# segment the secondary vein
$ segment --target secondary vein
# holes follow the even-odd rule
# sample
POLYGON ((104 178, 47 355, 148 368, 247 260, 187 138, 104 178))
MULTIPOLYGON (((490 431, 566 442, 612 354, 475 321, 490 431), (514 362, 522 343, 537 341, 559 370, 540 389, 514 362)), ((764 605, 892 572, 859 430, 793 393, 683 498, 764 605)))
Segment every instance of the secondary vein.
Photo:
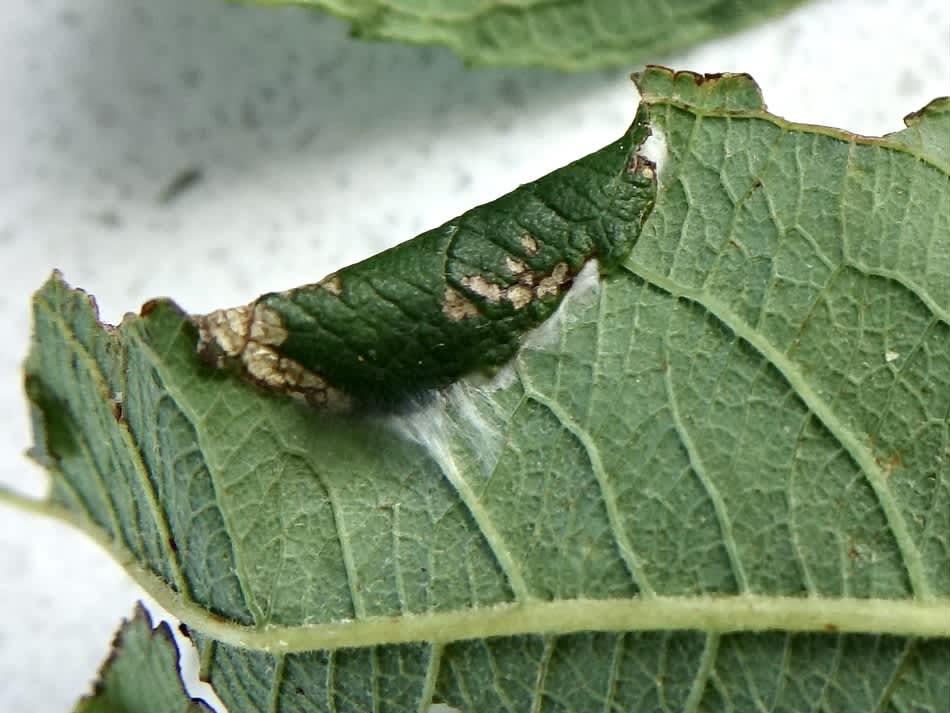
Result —
POLYGON ((629 261, 624 265, 631 273, 676 297, 690 300, 705 309, 740 338, 746 341, 778 370, 810 410, 835 437, 862 471, 875 493, 901 554, 912 590, 918 598, 925 600, 934 598, 926 575, 922 556, 911 534, 907 523, 893 494, 887 484, 885 475, 874 456, 853 432, 844 424, 827 403, 809 384, 795 363, 720 301, 710 294, 683 286, 664 276, 629 261))

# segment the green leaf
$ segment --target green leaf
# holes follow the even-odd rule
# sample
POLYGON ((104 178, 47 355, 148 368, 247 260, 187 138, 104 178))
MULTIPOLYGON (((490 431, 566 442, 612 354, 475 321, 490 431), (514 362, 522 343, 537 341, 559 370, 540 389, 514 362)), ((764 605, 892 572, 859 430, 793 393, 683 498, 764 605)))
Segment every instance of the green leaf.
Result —
MULTIPOLYGON (((199 648, 204 672, 230 710, 424 710, 434 700, 466 710, 943 711, 950 702, 950 389, 950 155, 950 99, 939 100, 908 118, 908 129, 880 139, 788 122, 765 112, 755 84, 745 75, 701 77, 652 67, 638 78, 660 179, 656 203, 628 257, 602 275, 591 271, 493 380, 466 378, 401 412, 337 417, 249 383, 196 358, 197 328, 173 303, 155 301, 114 329, 99 325, 92 300, 55 276, 35 295, 34 342, 26 370, 35 434, 34 455, 52 475, 48 501, 19 503, 69 520, 103 543, 157 601, 187 623, 199 648)), ((506 200, 476 208, 488 220, 506 200)))
POLYGON ((153 629, 148 612, 139 603, 131 620, 125 620, 117 633, 109 656, 103 664, 92 693, 79 699, 75 708, 76 713, 211 713, 211 709, 204 701, 189 697, 180 678, 179 652, 168 624, 163 622, 153 629))
POLYGON ((292 4, 327 11, 351 23, 353 35, 368 39, 393 40, 422 45, 441 45, 449 47, 468 63, 494 65, 538 65, 570 70, 581 70, 613 65, 633 65, 716 36, 747 27, 801 4, 802 0, 666 0, 659 2, 648 0, 455 0, 450 2, 426 0, 256 0, 263 5, 292 4))
POLYGON ((265 294, 250 304, 195 317, 200 336, 199 353, 211 363, 235 370, 255 382, 336 412, 400 407, 423 391, 447 386, 476 371, 489 371, 512 360, 525 333, 550 317, 586 265, 596 258, 602 270, 613 269, 629 254, 656 197, 656 167, 640 150, 650 134, 644 111, 639 113, 628 131, 613 144, 495 201, 490 210, 477 208, 452 221, 314 283, 283 292, 265 294))

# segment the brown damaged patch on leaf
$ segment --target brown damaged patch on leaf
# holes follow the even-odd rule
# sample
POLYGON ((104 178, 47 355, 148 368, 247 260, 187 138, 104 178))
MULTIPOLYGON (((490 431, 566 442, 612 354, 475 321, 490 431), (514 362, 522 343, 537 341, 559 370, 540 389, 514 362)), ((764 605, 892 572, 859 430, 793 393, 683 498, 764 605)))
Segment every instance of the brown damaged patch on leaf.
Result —
POLYGON ((885 476, 889 476, 896 470, 903 466, 903 453, 902 449, 896 449, 889 454, 877 456, 875 459, 876 464, 881 468, 885 476))
POLYGON ((573 276, 567 263, 561 262, 554 267, 551 273, 540 280, 535 290, 535 294, 538 299, 555 295, 569 287, 573 280, 573 276))
POLYGON ((297 361, 281 355, 276 349, 286 341, 288 334, 279 313, 265 305, 256 302, 244 306, 224 309, 192 317, 199 333, 197 351, 203 360, 220 368, 230 361, 239 363, 244 375, 259 385, 285 393, 301 401, 341 412, 349 411, 351 405, 349 397, 340 390, 331 386, 322 375, 307 369, 297 361))
POLYGON ((155 298, 147 301, 141 306, 139 315, 144 318, 150 315, 163 301, 161 298, 155 298))
POLYGON ((517 276, 527 272, 529 268, 525 262, 521 260, 507 256, 505 259, 506 266, 508 270, 512 275, 517 276))
POLYGON ((479 312, 475 304, 470 301, 457 291, 449 287, 446 287, 443 294, 442 313, 452 321, 461 321, 470 318, 474 318, 479 316, 479 312))
POLYGON ((627 171, 631 174, 640 174, 645 178, 652 181, 656 176, 656 166, 655 162, 648 159, 636 151, 631 158, 627 165, 627 171))
POLYGON ((740 77, 752 82, 756 81, 747 73, 728 73, 724 72, 698 73, 691 70, 679 70, 674 73, 674 78, 686 77, 692 80, 696 86, 701 86, 706 83, 720 81, 725 78, 740 77))
POLYGON ((476 274, 464 276, 461 280, 461 283, 467 290, 491 303, 497 303, 501 301, 504 295, 504 288, 482 275, 476 274))
POLYGON ((485 275, 478 274, 464 276, 461 280, 461 285, 473 294, 493 304, 507 301, 517 310, 522 309, 536 300, 558 295, 570 287, 574 276, 566 262, 558 262, 550 273, 537 272, 530 270, 527 264, 510 256, 505 258, 506 269, 518 281, 514 284, 506 287, 495 282, 485 275))
POLYGON ((520 243, 527 256, 534 256, 539 251, 539 245, 537 239, 529 233, 525 232, 520 237, 520 243))
POLYGON ((523 285, 514 285, 506 290, 506 297, 517 311, 528 305, 532 300, 534 295, 530 287, 523 285))

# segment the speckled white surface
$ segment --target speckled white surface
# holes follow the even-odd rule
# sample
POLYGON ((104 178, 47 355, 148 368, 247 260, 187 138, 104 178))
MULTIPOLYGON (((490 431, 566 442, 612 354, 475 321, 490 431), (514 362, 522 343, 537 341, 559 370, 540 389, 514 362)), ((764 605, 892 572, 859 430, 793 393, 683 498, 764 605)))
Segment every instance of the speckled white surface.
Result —
MULTIPOLYGON (((244 302, 264 291, 301 284, 408 237, 606 144, 627 127, 637 100, 623 70, 576 76, 533 70, 466 70, 448 51, 353 42, 339 22, 300 10, 240 7, 213 0, 34 0, 0 4, 0 270, 4 288, 0 294, 0 481, 36 495, 43 491, 44 475, 22 455, 30 441, 19 373, 29 334, 29 297, 54 267, 98 297, 104 319, 115 321, 153 295, 171 295, 192 312, 244 302), (175 174, 196 167, 204 179, 168 204, 158 197, 175 174)), ((901 116, 950 89, 950 5, 944 0, 839 0, 812 3, 767 25, 657 62, 702 71, 750 71, 760 82, 770 109, 791 119, 836 125, 872 135, 901 128, 901 116)), ((97 546, 64 526, 0 506, 0 711, 65 710, 86 687, 120 617, 130 612, 138 590, 97 546)))

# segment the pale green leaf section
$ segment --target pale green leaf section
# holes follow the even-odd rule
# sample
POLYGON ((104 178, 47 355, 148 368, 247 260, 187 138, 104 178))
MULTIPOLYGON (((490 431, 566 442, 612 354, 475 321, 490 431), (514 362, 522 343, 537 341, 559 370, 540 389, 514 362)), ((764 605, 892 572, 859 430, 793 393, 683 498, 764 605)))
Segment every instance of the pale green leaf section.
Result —
POLYGON ((802 0, 577 0, 258 0, 260 4, 310 7, 329 12, 351 23, 353 34, 366 39, 391 40, 414 44, 447 46, 468 63, 494 65, 538 65, 570 70, 582 70, 614 65, 631 66, 693 44, 755 24, 800 4, 802 0))
POLYGON ((707 79, 652 67, 638 79, 651 120, 660 187, 657 203, 625 265, 600 278, 592 271, 493 382, 465 380, 398 415, 336 418, 265 392, 197 361, 193 326, 170 302, 153 302, 113 331, 98 324, 91 299, 54 277, 36 295, 34 346, 26 369, 38 458, 53 476, 48 501, 19 503, 70 521, 101 541, 156 599, 190 626, 201 652, 203 669, 230 710, 423 710, 438 700, 465 710, 552 711, 943 711, 950 708, 950 200, 945 99, 911 116, 907 130, 885 138, 863 138, 832 129, 791 124, 764 111, 755 83, 740 74, 707 79))
POLYGON ((162 623, 154 629, 147 611, 139 604, 131 620, 124 621, 116 636, 109 656, 104 663, 91 693, 81 698, 74 709, 77 713, 193 713, 211 713, 212 709, 202 700, 191 698, 186 691, 180 675, 179 652, 167 623, 162 623))

